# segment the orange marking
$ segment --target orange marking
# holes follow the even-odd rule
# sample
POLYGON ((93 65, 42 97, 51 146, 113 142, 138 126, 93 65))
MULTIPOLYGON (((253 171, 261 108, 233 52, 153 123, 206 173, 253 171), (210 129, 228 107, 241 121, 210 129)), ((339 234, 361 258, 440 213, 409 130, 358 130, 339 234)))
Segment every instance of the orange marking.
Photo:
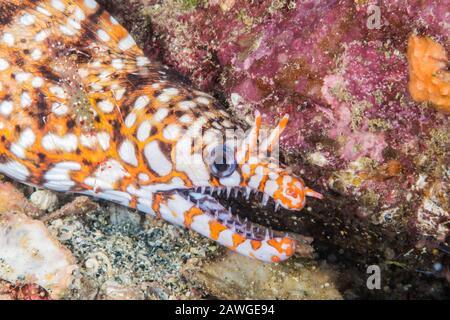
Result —
POLYGON ((272 256, 271 260, 273 261, 271 262, 277 263, 281 262, 281 259, 277 256, 272 256))
POLYGON ((241 244, 244 242, 245 242, 246 238, 243 236, 236 233, 235 232, 232 236, 233 242, 233 249, 235 249, 241 244))
POLYGON ((253 240, 251 240, 251 245, 252 247, 255 251, 259 249, 262 245, 261 241, 253 240))
POLYGON ((152 208, 155 213, 159 218, 160 216, 160 205, 163 199, 164 199, 162 195, 159 194, 155 194, 153 201, 152 208))
POLYGON ((190 210, 185 213, 185 221, 184 223, 187 228, 190 228, 192 224, 193 220, 195 216, 202 215, 203 213, 200 209, 196 207, 192 207, 190 210))
POLYGON ((287 257, 293 255, 295 247, 295 243, 296 242, 291 239, 287 238, 283 238, 279 241, 275 240, 277 239, 272 239, 268 240, 268 244, 273 247, 280 253, 286 253, 287 257), (287 246, 284 250, 283 246, 287 246))
POLYGON ((218 222, 214 221, 213 221, 209 223, 210 227, 211 238, 217 241, 221 232, 227 229, 227 227, 218 222))

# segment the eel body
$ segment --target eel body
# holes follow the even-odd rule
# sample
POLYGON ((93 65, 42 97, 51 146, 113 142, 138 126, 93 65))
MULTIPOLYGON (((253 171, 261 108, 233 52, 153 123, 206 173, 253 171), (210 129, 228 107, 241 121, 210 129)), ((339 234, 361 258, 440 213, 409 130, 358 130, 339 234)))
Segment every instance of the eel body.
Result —
POLYGON ((0 0, 0 172, 22 183, 55 191, 85 194, 117 203, 191 229, 239 253, 264 261, 279 262, 293 255, 296 242, 288 236, 276 236, 272 231, 256 227, 248 221, 243 221, 221 205, 217 198, 241 193, 250 200, 258 195, 264 204, 269 202, 290 210, 302 210, 306 196, 321 198, 320 194, 306 187, 302 180, 269 156, 288 121, 285 116, 278 126, 262 138, 260 113, 256 112, 254 126, 245 132, 212 96, 194 89, 174 79, 165 67, 147 58, 126 30, 94 0, 0 0))

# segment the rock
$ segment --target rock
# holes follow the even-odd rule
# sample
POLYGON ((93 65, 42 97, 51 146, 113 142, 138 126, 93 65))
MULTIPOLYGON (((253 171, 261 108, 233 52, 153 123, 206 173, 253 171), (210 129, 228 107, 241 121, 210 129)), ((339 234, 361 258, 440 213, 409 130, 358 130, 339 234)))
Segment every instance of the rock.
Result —
POLYGON ((15 212, 19 212, 24 213, 30 216, 35 217, 39 216, 42 212, 27 200, 22 193, 15 188, 12 184, 8 183, 4 183, 0 182, 0 217, 2 213, 15 212))
POLYGON ((110 281, 105 282, 101 289, 99 299, 102 300, 144 300, 144 295, 141 289, 136 287, 131 287, 119 284, 118 282, 110 280, 110 281))
POLYGON ((0 218, 0 261, 0 278, 8 281, 12 283, 20 282, 24 284, 36 284, 46 289, 54 299, 61 297, 67 289, 72 280, 72 273, 76 267, 74 258, 71 253, 50 235, 43 223, 29 218, 22 214, 15 214, 5 213, 0 218))
POLYGON ((234 253, 229 253, 222 259, 205 264, 201 268, 185 270, 185 277, 192 283, 220 299, 296 299, 343 299, 334 283, 339 274, 334 269, 328 266, 320 266, 313 262, 307 260, 302 264, 291 261, 285 264, 267 264, 238 255, 234 253))
POLYGON ((52 192, 47 190, 38 190, 33 193, 30 197, 31 204, 32 203, 41 210, 46 211, 52 211, 56 209, 58 204, 58 198, 55 193, 52 192))

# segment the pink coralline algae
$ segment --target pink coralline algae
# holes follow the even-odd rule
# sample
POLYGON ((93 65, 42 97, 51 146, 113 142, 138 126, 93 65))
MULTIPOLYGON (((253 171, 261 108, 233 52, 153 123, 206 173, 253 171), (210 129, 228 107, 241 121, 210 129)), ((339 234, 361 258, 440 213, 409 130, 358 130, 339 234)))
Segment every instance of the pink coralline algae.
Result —
MULTIPOLYGON (((145 1, 145 11, 151 19, 152 34, 143 40, 149 54, 159 58, 200 87, 215 93, 226 102, 237 116, 251 118, 255 109, 260 110, 266 123, 273 124, 284 114, 288 113, 291 121, 281 141, 291 165, 309 180, 322 187, 329 200, 323 209, 311 214, 316 221, 327 222, 327 231, 310 225, 308 217, 303 220, 315 237, 365 252, 384 244, 402 252, 417 247, 420 239, 432 237, 434 245, 448 241, 450 220, 448 195, 450 151, 448 116, 431 107, 428 102, 415 102, 408 89, 409 76, 408 39, 413 34, 429 37, 449 51, 448 1, 361 1, 342 0, 308 1, 236 1, 200 1, 189 7, 177 5, 175 0, 162 5, 157 1, 145 1), (359 226, 354 228, 354 216, 359 226), (359 245, 363 236, 365 245, 359 245), (333 224, 336 219, 344 223, 333 224)), ((283 227, 298 231, 289 218, 277 222, 283 227)), ((117 14, 127 21, 127 16, 118 10, 117 14)))

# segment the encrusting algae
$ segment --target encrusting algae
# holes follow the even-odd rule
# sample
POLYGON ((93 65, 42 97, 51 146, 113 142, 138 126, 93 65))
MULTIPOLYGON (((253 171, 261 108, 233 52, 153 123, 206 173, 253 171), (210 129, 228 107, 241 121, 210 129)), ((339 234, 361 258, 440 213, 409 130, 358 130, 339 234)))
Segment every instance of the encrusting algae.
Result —
POLYGON ((441 45, 428 37, 422 37, 414 35, 409 37, 408 48, 408 58, 410 73, 409 91, 413 99, 418 102, 430 102, 439 110, 446 113, 450 113, 450 73, 448 70, 448 57, 445 48, 441 45))

